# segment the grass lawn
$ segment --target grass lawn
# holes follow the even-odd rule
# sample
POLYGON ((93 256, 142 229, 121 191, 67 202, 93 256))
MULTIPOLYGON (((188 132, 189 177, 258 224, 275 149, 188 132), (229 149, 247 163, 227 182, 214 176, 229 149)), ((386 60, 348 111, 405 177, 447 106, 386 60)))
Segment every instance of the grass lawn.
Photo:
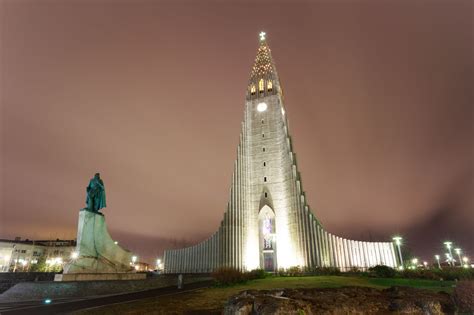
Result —
POLYGON ((225 303, 229 297, 243 290, 256 289, 301 288, 332 288, 344 286, 363 286, 383 289, 394 285, 401 286, 407 286, 438 291, 451 292, 454 282, 448 281, 421 280, 405 279, 390 279, 342 276, 308 276, 306 277, 269 277, 265 279, 253 280, 246 283, 227 287, 218 287, 203 289, 177 295, 165 296, 103 307, 75 313, 76 314, 179 314, 187 313, 200 314, 220 314, 225 303))

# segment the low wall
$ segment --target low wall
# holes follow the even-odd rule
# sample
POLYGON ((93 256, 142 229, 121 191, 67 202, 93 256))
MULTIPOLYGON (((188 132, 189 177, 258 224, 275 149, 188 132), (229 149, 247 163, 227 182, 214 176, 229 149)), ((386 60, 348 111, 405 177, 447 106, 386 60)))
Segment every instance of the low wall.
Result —
MULTIPOLYGON (((177 285, 177 275, 159 275, 143 280, 117 281, 91 281, 69 282, 26 282, 18 283, 2 294, 0 294, 0 302, 9 302, 39 300, 61 298, 75 298, 126 293, 153 289, 177 285)), ((210 281, 211 277, 192 275, 184 275, 183 280, 185 284, 208 280, 210 281)))
POLYGON ((22 282, 45 281, 50 281, 54 280, 55 273, 51 272, 52 273, 38 272, 8 272, 6 273, 0 273, 0 294, 4 292, 16 284, 22 282))

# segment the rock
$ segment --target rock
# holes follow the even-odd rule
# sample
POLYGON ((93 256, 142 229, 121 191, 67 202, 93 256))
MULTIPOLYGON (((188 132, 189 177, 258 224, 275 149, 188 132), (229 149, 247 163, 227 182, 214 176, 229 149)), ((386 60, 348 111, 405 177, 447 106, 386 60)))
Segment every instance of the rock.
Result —
POLYGON ((465 313, 474 314, 474 281, 459 281, 455 287, 453 296, 456 303, 461 313, 465 313))
POLYGON ((254 290, 244 291, 230 298, 226 304, 223 313, 227 315, 237 314, 242 315, 293 314, 375 314, 386 313, 409 314, 438 314, 453 313, 455 309, 453 302, 448 294, 439 293, 423 290, 401 287, 395 287, 383 290, 361 287, 345 287, 341 288, 319 289, 301 289, 267 290, 258 291, 254 290))

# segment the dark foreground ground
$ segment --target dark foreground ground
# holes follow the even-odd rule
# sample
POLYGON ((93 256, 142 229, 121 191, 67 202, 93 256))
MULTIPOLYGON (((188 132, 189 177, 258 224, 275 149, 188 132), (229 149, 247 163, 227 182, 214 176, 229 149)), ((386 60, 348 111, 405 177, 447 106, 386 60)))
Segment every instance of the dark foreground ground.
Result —
POLYGON ((178 290, 175 286, 131 293, 79 300, 54 301, 49 305, 39 305, 17 304, 15 308, 0 308, 1 314, 138 314, 246 314, 346 314, 395 313, 452 314, 460 307, 455 298, 462 284, 466 286, 461 297, 466 305, 474 301, 474 283, 470 282, 400 279, 389 279, 362 277, 336 276, 307 276, 305 277, 271 277, 246 282, 238 285, 218 287, 211 281, 187 284, 183 290, 178 290))
MULTIPOLYGON (((455 283, 451 281, 418 280, 404 279, 388 279, 361 277, 335 276, 309 276, 305 277, 272 277, 250 281, 246 283, 227 287, 211 287, 194 290, 190 292, 184 292, 178 295, 167 295, 149 298, 141 300, 78 311, 74 314, 222 314, 231 297, 247 290, 273 290, 282 291, 278 288, 295 289, 336 289, 349 286, 375 289, 372 293, 395 286, 404 286, 425 290, 426 294, 442 292, 441 296, 449 300, 455 283)), ((336 305, 341 303, 335 297, 327 296, 326 305, 336 305)), ((335 293, 340 299, 351 300, 350 296, 346 296, 335 293)), ((295 314, 312 314, 302 309, 298 309, 295 314)), ((232 308, 227 307, 228 314, 232 314, 232 308)), ((448 304, 446 309, 450 309, 448 304)), ((316 312, 315 314, 324 314, 316 312)))

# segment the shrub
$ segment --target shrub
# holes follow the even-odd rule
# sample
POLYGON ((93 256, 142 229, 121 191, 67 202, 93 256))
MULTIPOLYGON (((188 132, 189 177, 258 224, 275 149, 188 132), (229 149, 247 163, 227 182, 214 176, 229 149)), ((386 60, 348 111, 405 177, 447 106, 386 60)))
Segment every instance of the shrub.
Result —
POLYGON ((237 269, 229 267, 221 267, 213 272, 211 275, 217 282, 220 285, 229 285, 238 283, 243 282, 247 279, 244 273, 237 269))
POLYGON ((217 281, 218 285, 230 285, 244 282, 248 280, 261 279, 266 277, 266 272, 262 269, 255 269, 248 272, 243 272, 237 269, 229 267, 222 267, 213 272, 211 276, 217 281))
POLYGON ((262 269, 255 269, 248 272, 246 274, 246 278, 249 280, 258 279, 262 279, 266 277, 266 272, 262 269))
POLYGON ((376 265, 376 266, 369 268, 369 276, 377 277, 382 278, 392 278, 396 276, 397 274, 396 270, 390 267, 383 265, 376 265))

